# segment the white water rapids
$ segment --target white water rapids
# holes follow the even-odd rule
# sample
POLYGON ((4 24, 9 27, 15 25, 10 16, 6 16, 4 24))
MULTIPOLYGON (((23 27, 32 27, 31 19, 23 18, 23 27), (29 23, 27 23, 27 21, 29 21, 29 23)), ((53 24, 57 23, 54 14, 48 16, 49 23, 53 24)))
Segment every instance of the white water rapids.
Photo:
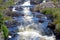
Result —
MULTIPOLYGON (((18 21, 22 23, 20 24, 22 25, 18 26, 19 32, 16 34, 18 34, 18 38, 17 36, 16 40, 55 40, 55 37, 53 33, 52 34, 51 36, 47 36, 50 35, 51 30, 50 32, 49 28, 47 28, 48 22, 46 15, 45 17, 41 17, 43 18, 47 21, 44 21, 44 23, 39 23, 38 21, 39 19, 35 17, 33 17, 33 15, 31 11, 30 10, 29 6, 31 5, 30 2, 30 0, 25 0, 27 1, 23 3, 25 4, 19 5, 17 6, 21 6, 24 7, 23 10, 24 17, 22 17, 18 18, 18 21), (49 35, 44 35, 47 33, 49 35), (26 7, 27 5, 28 7, 26 7), (24 24, 23 25, 23 23, 24 23, 24 24)), ((15 8, 15 7, 11 10, 15 12, 16 11, 15 8)))

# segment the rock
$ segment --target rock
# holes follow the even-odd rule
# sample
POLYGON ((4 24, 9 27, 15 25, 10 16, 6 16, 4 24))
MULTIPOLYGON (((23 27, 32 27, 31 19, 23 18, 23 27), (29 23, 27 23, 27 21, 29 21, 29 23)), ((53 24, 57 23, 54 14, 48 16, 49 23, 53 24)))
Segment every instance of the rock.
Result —
POLYGON ((17 2, 16 5, 18 5, 23 4, 25 0, 20 0, 16 1, 18 0, 13 0, 17 2))
POLYGON ((13 7, 13 6, 9 6, 8 8, 11 12, 13 7))
POLYGON ((15 27, 21 24, 19 23, 15 20, 11 20, 13 21, 9 21, 5 22, 5 24, 8 28, 11 27, 15 27))
POLYGON ((55 2, 55 6, 58 8, 60 8, 60 3, 58 1, 56 4, 55 2))
POLYGON ((30 9, 34 12, 40 12, 39 8, 40 10, 40 5, 39 4, 37 5, 33 8, 30 9))
POLYGON ((39 23, 43 23, 44 21, 43 20, 39 20, 39 23))
POLYGON ((56 24, 56 25, 52 23, 49 23, 48 25, 48 29, 49 27, 53 32, 55 35, 57 40, 60 39, 60 23, 56 24))
POLYGON ((59 23, 57 24, 56 25, 54 32, 55 31, 56 38, 59 39, 60 39, 60 23, 59 23))
POLYGON ((4 37, 2 36, 3 34, 3 32, 0 32, 0 40, 4 40, 4 37))
POLYGON ((16 10, 19 11, 23 11, 23 8, 21 7, 16 7, 15 11, 16 10))
POLYGON ((42 2, 44 0, 31 0, 31 4, 38 4, 42 2))
POLYGON ((36 15, 37 18, 41 18, 43 16, 41 15, 36 15))
POLYGON ((49 23, 48 25, 48 29, 49 28, 54 31, 55 29, 55 24, 51 23, 49 23))
POLYGON ((56 6, 52 3, 54 2, 48 1, 50 2, 42 3, 40 4, 40 8, 54 8, 56 6))
POLYGON ((5 15, 12 17, 15 17, 24 16, 24 14, 15 12, 10 11, 6 11, 5 15))
POLYGON ((52 14, 46 14, 48 20, 54 21, 54 18, 52 14))
POLYGON ((31 11, 36 12, 41 12, 39 11, 45 8, 55 8, 56 7, 53 2, 50 1, 45 3, 40 3, 34 6, 34 8, 31 8, 31 11))
POLYGON ((60 33, 56 33, 56 39, 60 39, 60 33))
POLYGON ((44 16, 44 15, 40 13, 42 12, 33 12, 33 17, 35 17, 39 19, 38 21, 39 23, 43 23, 44 21, 42 18, 41 20, 42 16, 44 16))
POLYGON ((55 29, 55 27, 56 29, 55 24, 51 23, 49 23, 47 27, 52 30, 53 34, 54 33, 55 36, 56 34, 55 29))

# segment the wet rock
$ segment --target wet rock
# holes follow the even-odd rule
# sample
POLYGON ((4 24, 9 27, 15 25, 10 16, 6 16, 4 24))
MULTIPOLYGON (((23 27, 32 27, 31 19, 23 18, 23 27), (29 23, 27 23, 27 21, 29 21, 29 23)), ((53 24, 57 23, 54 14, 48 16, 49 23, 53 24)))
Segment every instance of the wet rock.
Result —
POLYGON ((8 11, 4 14, 11 17, 15 17, 24 16, 24 14, 15 12, 9 11, 8 11))
POLYGON ((13 6, 9 6, 8 8, 11 12, 13 7, 13 6))
POLYGON ((41 23, 45 22, 42 20, 37 21, 40 23, 41 23))
POLYGON ((49 28, 54 31, 55 29, 55 24, 51 23, 49 23, 48 25, 48 29, 49 28))
POLYGON ((41 18, 43 16, 41 15, 36 15, 37 18, 41 18))
POLYGON ((39 18, 40 18, 44 15, 40 13, 42 12, 32 12, 33 16, 39 18))
MULTIPOLYGON (((48 24, 48 27, 52 30, 55 35, 57 40, 60 39, 60 24, 53 24, 52 22, 48 24)), ((49 19, 53 19, 53 17, 50 15, 47 16, 49 19), (49 18, 49 17, 50 17, 51 18, 49 18)), ((55 20, 53 20, 53 21, 54 21, 55 20)))
POLYGON ((16 7, 16 9, 14 10, 21 11, 24 9, 22 7, 16 7))
POLYGON ((21 24, 19 23, 15 20, 11 21, 9 21, 5 22, 5 24, 8 28, 11 27, 15 27, 21 24))
POLYGON ((44 21, 45 20, 41 19, 44 15, 40 13, 42 12, 33 12, 33 16, 39 19, 38 21, 39 23, 43 23, 44 21))
POLYGON ((44 0, 31 0, 31 4, 38 4, 42 2, 44 0))
POLYGON ((54 19, 54 18, 52 14, 46 14, 48 20, 51 20, 53 23, 54 19))
POLYGON ((60 23, 59 23, 55 25, 57 26, 56 27, 54 31, 55 31, 56 38, 59 39, 60 39, 60 23))
POLYGON ((16 5, 18 5, 23 4, 25 0, 17 0, 19 1, 15 0, 17 2, 16 5))
POLYGON ((56 34, 56 39, 60 39, 60 33, 56 33, 55 36, 56 34))
POLYGON ((56 34, 55 29, 55 27, 56 29, 55 24, 51 23, 49 23, 47 27, 52 30, 53 34, 54 33, 55 36, 56 34))

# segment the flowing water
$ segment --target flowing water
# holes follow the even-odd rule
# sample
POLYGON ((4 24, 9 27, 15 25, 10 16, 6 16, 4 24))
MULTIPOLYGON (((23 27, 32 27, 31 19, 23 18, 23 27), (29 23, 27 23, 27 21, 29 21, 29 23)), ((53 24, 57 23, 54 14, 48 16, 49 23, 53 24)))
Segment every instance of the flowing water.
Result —
POLYGON ((47 2, 45 1, 47 0, 43 0, 43 3, 47 2))
POLYGON ((12 40, 55 40, 55 37, 53 33, 47 26, 50 20, 47 20, 47 17, 44 15, 40 13, 36 12, 33 13, 36 13, 34 17, 33 14, 30 10, 31 4, 30 5, 30 0, 25 0, 25 2, 24 3, 20 5, 16 5, 12 10, 12 11, 24 14, 24 16, 19 16, 21 17, 16 18, 17 21, 21 23, 21 25, 17 26, 19 31, 18 33, 17 31, 18 36, 17 36, 12 40), (17 7, 22 7, 23 9, 23 11, 19 11, 14 9, 17 7), (42 17, 41 18, 37 18, 36 15, 42 15, 42 17), (41 23, 37 22, 41 19, 45 22, 41 23))

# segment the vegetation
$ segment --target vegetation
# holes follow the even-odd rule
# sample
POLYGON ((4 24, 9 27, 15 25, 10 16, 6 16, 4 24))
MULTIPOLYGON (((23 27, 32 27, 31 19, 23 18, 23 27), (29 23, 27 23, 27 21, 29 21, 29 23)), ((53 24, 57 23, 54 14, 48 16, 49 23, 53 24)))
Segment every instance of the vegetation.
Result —
POLYGON ((47 15, 51 14, 54 18, 54 19, 53 23, 57 25, 56 26, 55 32, 58 33, 59 32, 60 34, 60 8, 44 8, 46 9, 42 9, 41 12, 46 15, 47 15))
POLYGON ((7 27, 4 25, 2 25, 2 29, 5 40, 7 39, 9 31, 7 27))
POLYGON ((51 0, 55 3, 59 0, 51 0))
POLYGON ((3 31, 3 35, 5 40, 6 40, 6 39, 8 36, 9 31, 7 27, 6 27, 4 23, 6 20, 10 20, 11 18, 12 17, 8 17, 4 15, 4 9, 5 11, 8 6, 9 8, 9 6, 14 4, 13 1, 14 0, 8 0, 10 1, 7 0, 7 2, 3 0, 0 0, 0 32, 3 31))
POLYGON ((0 32, 3 31, 3 35, 1 35, 5 37, 3 38, 6 39, 8 35, 8 31, 9 32, 7 28, 4 23, 4 21, 5 21, 2 13, 0 13, 0 32))

